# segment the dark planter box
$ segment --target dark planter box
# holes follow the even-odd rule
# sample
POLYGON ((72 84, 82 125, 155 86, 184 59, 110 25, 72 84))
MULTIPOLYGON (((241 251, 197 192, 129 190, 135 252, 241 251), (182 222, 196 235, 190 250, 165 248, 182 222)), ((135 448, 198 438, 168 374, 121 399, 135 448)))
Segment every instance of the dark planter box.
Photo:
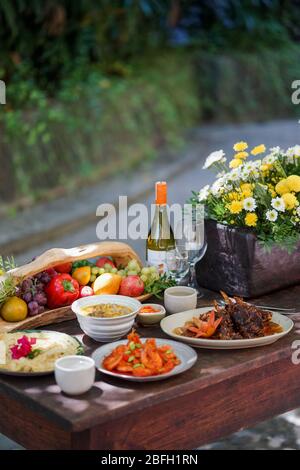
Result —
POLYGON ((254 233, 247 229, 233 228, 207 219, 206 224, 206 234, 208 246, 205 256, 196 264, 197 281, 200 286, 216 291, 222 290, 229 294, 248 298, 258 296, 293 285, 300 283, 300 243, 292 254, 276 246, 268 253, 258 241, 254 233))

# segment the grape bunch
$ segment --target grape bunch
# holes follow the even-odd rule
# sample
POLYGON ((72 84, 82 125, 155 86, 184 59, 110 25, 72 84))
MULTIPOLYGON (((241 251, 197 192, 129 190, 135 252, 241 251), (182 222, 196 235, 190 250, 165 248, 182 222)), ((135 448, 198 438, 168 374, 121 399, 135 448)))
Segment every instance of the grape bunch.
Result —
POLYGON ((28 312, 29 316, 34 316, 44 312, 47 302, 47 297, 45 293, 45 287, 50 281, 52 277, 56 274, 55 270, 49 270, 40 273, 33 277, 25 279, 21 284, 20 293, 21 298, 27 303, 28 307, 28 312))
POLYGON ((134 260, 131 260, 123 271, 124 271, 125 276, 134 275, 138 275, 141 279, 144 282, 145 286, 152 284, 153 282, 154 281, 159 279, 159 273, 157 267, 153 266, 145 267, 141 268, 136 260, 132 259, 134 260))

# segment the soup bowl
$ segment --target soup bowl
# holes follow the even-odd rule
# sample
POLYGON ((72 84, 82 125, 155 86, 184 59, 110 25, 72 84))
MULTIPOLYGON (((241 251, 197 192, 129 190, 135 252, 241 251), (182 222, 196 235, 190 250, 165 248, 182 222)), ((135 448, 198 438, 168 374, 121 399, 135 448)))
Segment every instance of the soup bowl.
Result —
POLYGON ((109 342, 120 339, 130 331, 134 323, 137 314, 141 307, 141 303, 137 300, 130 297, 118 295, 96 295, 79 299, 74 302, 71 307, 73 312, 75 313, 80 326, 84 333, 96 341, 103 342, 109 342), (113 317, 95 317, 89 316, 85 310, 85 308, 95 306, 102 304, 113 304, 131 309, 131 312, 127 314, 113 317))

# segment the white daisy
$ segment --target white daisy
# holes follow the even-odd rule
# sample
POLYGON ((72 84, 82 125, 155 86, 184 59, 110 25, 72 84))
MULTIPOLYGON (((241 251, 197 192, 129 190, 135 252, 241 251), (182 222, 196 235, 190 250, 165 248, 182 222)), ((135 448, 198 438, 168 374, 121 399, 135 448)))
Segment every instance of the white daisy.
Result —
POLYGON ((211 153, 207 158, 203 167, 203 169, 207 169, 211 167, 214 164, 220 162, 225 162, 226 160, 226 158, 224 158, 225 154, 223 150, 219 150, 211 153))
POLYGON ((278 216, 278 212, 275 210, 268 210, 266 213, 266 219, 270 221, 270 222, 274 222, 276 221, 278 216))
POLYGON ((279 154, 283 152, 281 148, 279 146, 275 146, 275 147, 270 148, 270 152, 273 154, 279 154))
POLYGON ((216 180, 211 187, 211 192, 214 196, 218 196, 220 193, 220 192, 224 187, 224 182, 225 184, 224 177, 223 177, 216 180))
POLYGON ((262 163, 265 164, 272 164, 276 161, 276 157, 275 154, 271 154, 273 153, 270 154, 263 158, 262 163))
POLYGON ((296 210, 297 215, 300 217, 300 206, 298 206, 296 210))
POLYGON ((207 185, 205 186, 199 191, 198 196, 198 202, 202 202, 202 201, 206 200, 209 194, 209 191, 210 187, 211 186, 207 185))
POLYGON ((286 207, 285 208, 285 203, 283 199, 281 197, 277 197, 272 199, 271 204, 274 209, 280 212, 284 212, 286 207))
POLYGON ((251 212, 255 211, 256 207, 257 207, 255 199, 253 197, 249 197, 245 199, 244 198, 243 204, 243 208, 247 211, 251 212))
POLYGON ((239 166, 238 168, 231 170, 232 171, 228 173, 228 178, 230 181, 234 181, 234 182, 239 180, 241 176, 241 171, 239 166))

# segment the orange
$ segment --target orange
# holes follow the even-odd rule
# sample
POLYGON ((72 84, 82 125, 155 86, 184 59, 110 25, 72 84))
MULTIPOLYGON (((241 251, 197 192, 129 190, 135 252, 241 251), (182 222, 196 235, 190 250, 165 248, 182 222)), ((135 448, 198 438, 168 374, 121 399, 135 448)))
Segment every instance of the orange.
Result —
POLYGON ((119 274, 109 273, 104 273, 98 277, 97 278, 94 283, 93 286, 94 291, 95 295, 105 294, 109 294, 111 295, 116 294, 118 293, 122 278, 119 274))

